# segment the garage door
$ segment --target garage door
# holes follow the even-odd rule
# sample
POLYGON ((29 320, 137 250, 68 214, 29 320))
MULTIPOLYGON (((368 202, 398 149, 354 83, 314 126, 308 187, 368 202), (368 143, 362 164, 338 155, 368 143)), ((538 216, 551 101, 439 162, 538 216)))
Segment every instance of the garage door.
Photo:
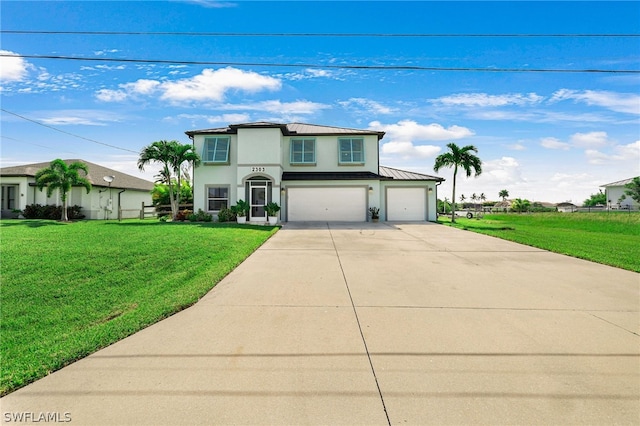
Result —
POLYGON ((366 221, 366 189, 362 187, 339 188, 333 187, 301 188, 288 187, 288 221, 366 221))
POLYGON ((426 221, 426 188, 387 188, 387 221, 426 221))

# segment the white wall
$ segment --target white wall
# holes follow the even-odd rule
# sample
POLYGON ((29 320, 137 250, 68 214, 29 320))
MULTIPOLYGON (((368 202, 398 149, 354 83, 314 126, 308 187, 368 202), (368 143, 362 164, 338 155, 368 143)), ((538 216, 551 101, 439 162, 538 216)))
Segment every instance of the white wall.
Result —
MULTIPOLYGON (((607 203, 611 202, 610 207, 617 208, 618 206, 618 201, 624 193, 626 189, 624 186, 618 186, 614 187, 606 187, 606 195, 607 203)), ((639 205, 630 196, 626 196, 625 200, 623 200, 620 204, 621 207, 632 206, 633 209, 638 209, 639 205)))

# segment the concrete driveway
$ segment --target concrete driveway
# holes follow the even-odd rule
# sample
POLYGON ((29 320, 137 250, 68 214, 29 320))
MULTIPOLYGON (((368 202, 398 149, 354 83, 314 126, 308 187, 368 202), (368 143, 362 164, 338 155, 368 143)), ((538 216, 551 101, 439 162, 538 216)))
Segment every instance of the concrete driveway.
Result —
POLYGON ((604 266, 489 237, 432 224, 288 224, 194 306, 1 399, 2 422, 9 425, 17 415, 56 415, 77 425, 276 424, 286 425, 491 424, 640 424, 640 274, 604 266))

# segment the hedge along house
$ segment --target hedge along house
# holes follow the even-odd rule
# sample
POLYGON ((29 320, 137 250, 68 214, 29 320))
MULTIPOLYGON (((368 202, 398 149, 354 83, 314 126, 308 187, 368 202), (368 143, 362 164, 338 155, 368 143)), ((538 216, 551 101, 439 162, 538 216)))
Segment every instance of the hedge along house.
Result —
POLYGON ((296 123, 288 124, 259 122, 232 125, 221 128, 189 131, 185 132, 193 142, 194 150, 201 155, 201 163, 194 171, 194 210, 201 209, 216 216, 220 209, 234 205, 241 198, 250 204, 249 222, 266 222, 265 204, 273 201, 281 206, 280 221, 334 221, 363 222, 369 220, 369 207, 380 208, 380 220, 395 221, 436 221, 436 186, 445 179, 438 177, 379 166, 379 143, 385 132, 296 123))
MULTIPOLYGON (((151 194, 154 183, 96 164, 82 160, 63 160, 68 164, 78 161, 87 165, 89 173, 86 178, 92 183, 92 190, 87 195, 85 187, 73 187, 67 198, 68 206, 78 205, 82 207, 81 213, 88 219, 104 219, 135 218, 139 217, 142 203, 149 205, 152 201, 151 194)), ((51 162, 44 162, 17 166, 0 168, 0 178, 2 193, 2 217, 17 217, 16 210, 24 210, 27 205, 35 204, 48 205, 62 205, 59 192, 55 191, 49 199, 46 193, 46 188, 41 191, 36 187, 35 174, 40 170, 49 166, 51 162)))

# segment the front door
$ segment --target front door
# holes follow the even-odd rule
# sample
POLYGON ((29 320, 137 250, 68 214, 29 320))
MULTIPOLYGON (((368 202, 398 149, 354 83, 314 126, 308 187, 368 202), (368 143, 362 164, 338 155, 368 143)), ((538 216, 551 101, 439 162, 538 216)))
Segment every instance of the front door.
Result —
POLYGON ((267 182, 261 181, 250 181, 250 221, 267 221, 265 206, 267 203, 267 182))

